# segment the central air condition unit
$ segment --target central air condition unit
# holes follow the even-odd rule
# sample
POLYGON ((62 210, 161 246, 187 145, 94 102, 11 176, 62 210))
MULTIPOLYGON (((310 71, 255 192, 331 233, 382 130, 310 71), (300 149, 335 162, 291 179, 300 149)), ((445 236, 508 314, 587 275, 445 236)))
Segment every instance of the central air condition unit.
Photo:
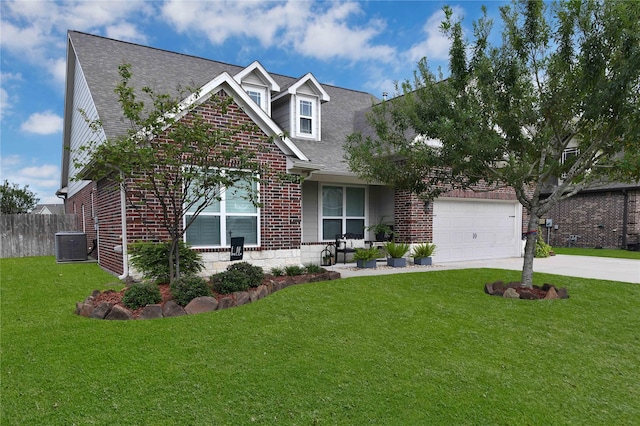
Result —
POLYGON ((87 245, 86 234, 82 232, 66 231, 68 232, 60 232, 55 234, 55 244, 56 260, 57 262, 78 261, 87 261, 87 245))

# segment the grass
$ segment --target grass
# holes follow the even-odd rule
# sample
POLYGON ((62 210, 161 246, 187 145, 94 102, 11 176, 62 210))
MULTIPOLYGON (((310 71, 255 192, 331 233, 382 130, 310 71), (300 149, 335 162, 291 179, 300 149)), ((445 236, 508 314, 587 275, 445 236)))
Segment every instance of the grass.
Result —
POLYGON ((584 248, 579 248, 571 247, 573 248, 554 247, 553 250, 556 254, 575 255, 586 256, 607 257, 629 259, 636 259, 640 260, 640 251, 632 251, 617 249, 606 249, 584 248))
POLYGON ((94 289, 114 280, 93 264, 56 265, 53 258, 1 259, 1 425, 199 424, 505 424, 636 424, 640 416, 640 285, 536 274, 536 283, 550 282, 569 288, 571 299, 552 301, 510 300, 483 295, 482 284, 496 280, 518 280, 519 272, 487 269, 440 271, 357 278, 289 287, 255 303, 219 312, 159 320, 118 322, 93 320, 74 315, 75 302, 82 300, 94 289))

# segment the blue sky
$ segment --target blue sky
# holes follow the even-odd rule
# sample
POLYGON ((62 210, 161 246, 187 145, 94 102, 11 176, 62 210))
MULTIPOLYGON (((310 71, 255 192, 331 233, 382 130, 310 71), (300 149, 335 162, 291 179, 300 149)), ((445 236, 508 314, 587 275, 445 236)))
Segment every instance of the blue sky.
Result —
POLYGON ((127 0, 54 2, 50 1, 0 1, 0 179, 28 187, 40 198, 40 203, 61 203, 54 195, 60 184, 67 30, 76 30, 238 65, 247 65, 258 59, 269 72, 297 77, 311 71, 320 82, 369 92, 379 97, 385 91, 393 93, 394 81, 410 79, 419 59, 425 55, 433 67, 446 66, 448 43, 437 28, 443 17, 442 8, 447 3, 462 18, 466 29, 470 34, 472 22, 480 17, 482 3, 487 6, 489 14, 497 25, 498 7, 502 2, 450 1, 346 1, 324 2, 300 1, 194 1, 182 2, 173 0, 140 2, 127 0))

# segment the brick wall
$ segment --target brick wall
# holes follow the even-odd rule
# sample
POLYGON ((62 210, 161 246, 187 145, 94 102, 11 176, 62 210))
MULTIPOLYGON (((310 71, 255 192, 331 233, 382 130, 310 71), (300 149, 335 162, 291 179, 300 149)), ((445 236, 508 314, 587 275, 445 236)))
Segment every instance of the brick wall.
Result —
POLYGON ((95 225, 96 201, 96 184, 93 181, 71 197, 65 201, 65 213, 70 214, 75 214, 78 219, 78 230, 86 233, 88 251, 92 251, 91 256, 96 257, 98 253, 94 250, 94 242, 97 238, 97 233, 95 225))
POLYGON ((98 223, 99 241, 98 245, 99 261, 100 265, 107 270, 118 275, 123 274, 123 258, 121 252, 116 251, 117 246, 122 246, 121 200, 119 185, 112 180, 104 179, 97 182, 97 205, 98 223))
MULTIPOLYGON (((565 247, 569 246, 584 247, 622 248, 623 240, 625 195, 621 190, 615 191, 589 192, 576 195, 559 203, 550 210, 546 217, 552 219, 554 227, 550 232, 550 245, 558 247, 565 247), (578 235, 577 241, 570 241, 570 235, 578 235), (558 230, 554 229, 557 224, 558 230)), ((640 190, 628 190, 627 243, 637 242, 640 213, 639 208, 640 190)), ((548 236, 545 230, 544 237, 548 236)))

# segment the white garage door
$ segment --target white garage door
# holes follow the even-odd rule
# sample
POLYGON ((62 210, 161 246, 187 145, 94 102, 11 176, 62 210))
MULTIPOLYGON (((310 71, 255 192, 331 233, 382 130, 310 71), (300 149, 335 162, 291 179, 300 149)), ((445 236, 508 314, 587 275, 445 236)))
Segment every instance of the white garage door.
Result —
POLYGON ((451 200, 435 200, 434 205, 433 232, 433 241, 437 247, 433 259, 440 262, 489 259, 495 258, 516 257, 520 255, 521 247, 521 210, 520 203, 489 201, 451 200))

